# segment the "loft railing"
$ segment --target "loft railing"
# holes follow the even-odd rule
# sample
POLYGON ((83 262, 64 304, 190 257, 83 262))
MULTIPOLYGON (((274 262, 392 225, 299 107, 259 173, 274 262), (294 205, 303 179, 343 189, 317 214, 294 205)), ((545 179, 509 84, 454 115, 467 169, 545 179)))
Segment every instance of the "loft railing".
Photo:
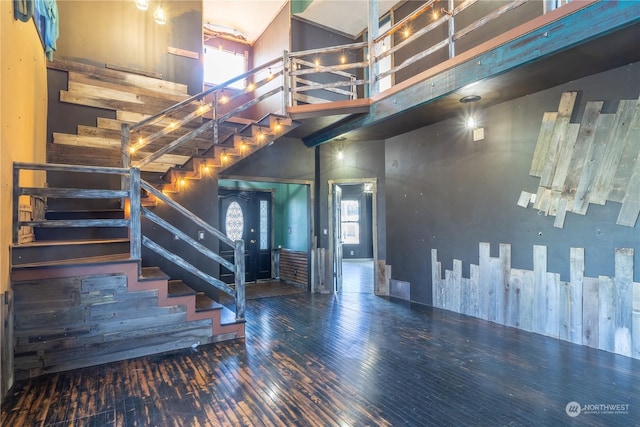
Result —
POLYGON ((219 231, 157 190, 148 183, 140 178, 140 170, 136 168, 93 167, 72 165, 25 163, 15 162, 13 168, 13 221, 12 240, 14 244, 19 244, 20 227, 46 227, 69 228, 104 227, 125 227, 129 228, 130 252, 130 259, 141 260, 143 245, 191 273, 235 299, 236 311, 236 319, 245 319, 245 289, 244 240, 232 241, 219 231), (128 216, 123 219, 77 219, 49 220, 44 217, 32 218, 20 218, 20 197, 30 197, 70 199, 100 199, 127 200, 128 216), (209 260, 228 269, 235 274, 235 288, 231 287, 207 273, 200 270, 170 250, 163 247, 142 233, 141 223, 143 216, 158 225, 195 249, 209 260), (79 188, 52 188, 45 185, 35 186, 24 186, 20 184, 21 174, 26 171, 73 173, 84 173, 94 175, 113 175, 126 177, 126 188, 115 190, 111 189, 79 188), (179 229, 149 210, 142 207, 140 197, 142 189, 151 193, 176 212, 182 215, 182 218, 196 224, 214 236, 222 244, 234 248, 235 262, 231 263, 190 237, 179 229))
MULTIPOLYGON (((388 76, 396 76, 398 72, 428 57, 446 49, 446 55, 442 55, 438 58, 452 59, 457 55, 456 44, 482 28, 486 29, 488 25, 511 12, 521 6, 535 0, 516 0, 497 4, 501 5, 483 15, 478 15, 476 20, 458 29, 455 20, 466 11, 471 11, 471 7, 475 5, 482 6, 481 0, 467 0, 457 4, 454 0, 428 0, 411 13, 374 39, 374 54, 373 61, 379 66, 384 59, 391 58, 391 66, 380 71, 375 77, 375 81, 380 81, 388 76), (416 52, 412 54, 400 54, 403 50, 416 52), (438 34, 446 34, 439 38, 438 34), (446 2, 446 7, 441 6, 446 2)), ((525 23, 512 18, 507 24, 503 21, 492 37, 496 37, 513 27, 525 23)), ((443 59, 430 61, 429 66, 438 65, 443 59)), ((539 2, 541 15, 547 6, 539 2)), ((474 44, 468 43, 467 49, 474 44)))
POLYGON ((369 62, 365 59, 367 43, 363 42, 324 48, 302 51, 289 54, 289 71, 291 99, 291 105, 295 106, 301 103, 312 104, 358 98, 358 91, 363 96, 364 90, 357 91, 359 87, 363 87, 370 82, 366 79, 356 77, 365 75, 364 70, 369 67, 369 62))

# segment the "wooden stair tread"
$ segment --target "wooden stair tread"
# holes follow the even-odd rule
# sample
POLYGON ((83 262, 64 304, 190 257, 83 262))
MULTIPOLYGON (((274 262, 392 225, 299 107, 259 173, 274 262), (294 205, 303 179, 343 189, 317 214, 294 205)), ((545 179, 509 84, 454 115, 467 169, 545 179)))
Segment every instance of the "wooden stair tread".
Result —
POLYGON ((14 247, 18 247, 22 248, 29 247, 62 246, 79 245, 90 245, 106 243, 120 243, 129 242, 130 238, 114 238, 112 239, 93 239, 71 240, 42 240, 22 243, 11 245, 14 247))
POLYGON ((48 268, 54 268, 59 266, 63 266, 67 267, 76 265, 83 266, 97 264, 119 263, 129 261, 135 261, 130 257, 129 253, 124 253, 120 254, 113 254, 89 257, 75 258, 47 261, 19 264, 14 264, 11 271, 15 271, 23 269, 48 268))
POLYGON ((168 297, 177 297, 195 295, 199 293, 193 289, 180 280, 169 280, 168 285, 168 297))
POLYGON ((169 276, 165 273, 158 267, 142 267, 141 274, 139 279, 140 281, 155 280, 168 280, 169 276))
POLYGON ((222 310, 223 306, 207 296, 203 294, 196 294, 196 312, 200 312, 216 310, 222 310))

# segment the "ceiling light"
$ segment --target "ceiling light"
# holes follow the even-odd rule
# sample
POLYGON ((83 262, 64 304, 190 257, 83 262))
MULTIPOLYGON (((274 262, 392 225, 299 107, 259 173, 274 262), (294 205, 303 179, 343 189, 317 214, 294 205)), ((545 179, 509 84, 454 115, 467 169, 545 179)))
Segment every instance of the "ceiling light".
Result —
POLYGON ((475 129, 477 125, 477 124, 476 120, 474 116, 469 116, 466 120, 466 127, 469 129, 475 129))
POLYGON ((162 7, 158 6, 155 11, 154 14, 154 19, 157 24, 161 25, 165 25, 167 22, 167 18, 165 13, 162 7))
POLYGON ((149 4, 149 0, 135 0, 135 4, 138 9, 144 11, 148 9, 149 4))
POLYGON ((469 95, 462 97, 459 101, 462 103, 470 103, 477 102, 481 100, 481 97, 478 95, 469 95))

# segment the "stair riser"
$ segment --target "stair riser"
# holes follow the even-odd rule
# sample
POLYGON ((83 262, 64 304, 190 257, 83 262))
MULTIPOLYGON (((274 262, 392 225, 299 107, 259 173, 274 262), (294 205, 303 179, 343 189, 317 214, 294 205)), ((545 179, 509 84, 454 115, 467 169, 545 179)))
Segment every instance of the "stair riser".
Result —
POLYGON ((90 227, 66 228, 44 227, 34 227, 35 241, 49 241, 72 240, 120 239, 128 237, 128 229, 117 227, 90 227))
POLYGON ((78 244, 73 243, 65 244, 59 244, 47 246, 31 246, 27 245, 19 246, 13 246, 11 252, 11 261, 13 266, 18 266, 26 264, 68 260, 78 258, 130 253, 130 245, 128 241, 116 241, 114 242, 86 243, 78 244))

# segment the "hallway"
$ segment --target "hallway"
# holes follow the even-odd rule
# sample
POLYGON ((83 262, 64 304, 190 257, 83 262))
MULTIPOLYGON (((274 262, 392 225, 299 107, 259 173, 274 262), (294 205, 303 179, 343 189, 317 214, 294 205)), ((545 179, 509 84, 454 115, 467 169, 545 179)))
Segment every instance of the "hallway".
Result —
POLYGON ((1 409, 0 425, 23 426, 121 426, 143 425, 148 426, 400 426, 441 426, 640 425, 640 361, 440 310, 363 293, 328 295, 300 293, 247 301, 247 339, 200 346, 196 350, 136 359, 46 376, 17 384, 1 409), (617 404, 620 413, 583 413, 572 419, 566 409, 570 401, 586 405, 617 404))
POLYGON ((374 294, 374 279, 373 268, 374 264, 372 259, 343 259, 342 263, 343 281, 342 293, 359 293, 374 294))

